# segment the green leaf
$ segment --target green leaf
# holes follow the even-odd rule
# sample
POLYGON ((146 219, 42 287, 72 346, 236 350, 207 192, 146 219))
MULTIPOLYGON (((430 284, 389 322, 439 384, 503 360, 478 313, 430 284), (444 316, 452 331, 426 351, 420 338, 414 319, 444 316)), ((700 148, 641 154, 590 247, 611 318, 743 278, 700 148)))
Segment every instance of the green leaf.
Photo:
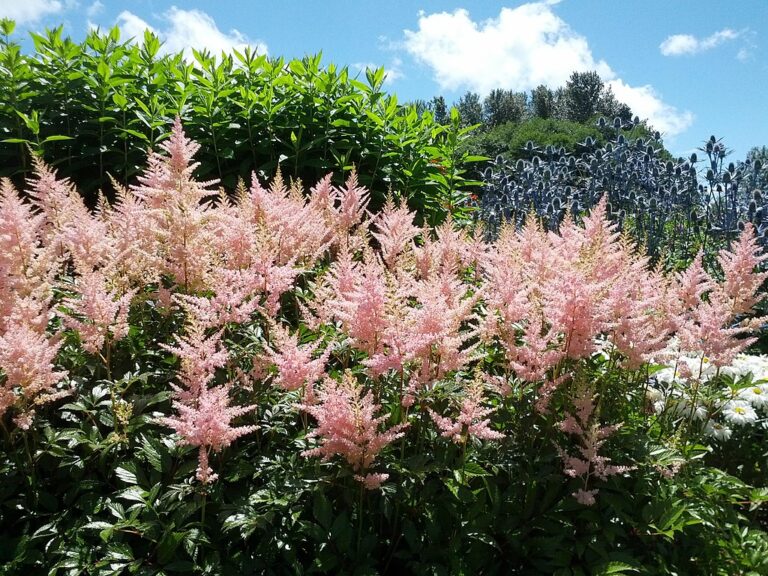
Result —
POLYGON ((492 475, 475 462, 467 462, 464 467, 464 474, 468 477, 485 477, 492 475))
POLYGON ((74 140, 74 138, 69 136, 63 135, 52 135, 45 138, 42 143, 45 144, 45 143, 59 141, 74 140))
POLYGON ((636 573, 640 571, 637 567, 622 562, 612 561, 596 569, 593 574, 601 576, 616 575, 622 575, 630 573, 636 573))
POLYGON ((174 532, 166 532, 158 544, 157 551, 157 557, 160 564, 168 564, 173 558, 177 549, 185 537, 185 532, 172 531, 174 532))
POLYGON ((326 497, 322 492, 317 492, 314 497, 313 502, 313 517, 319 522, 321 526, 327 530, 330 528, 333 520, 332 513, 332 508, 330 503, 326 497))
POLYGON ((135 465, 133 466, 134 470, 130 470, 125 467, 119 467, 115 469, 115 473, 118 478, 127 484, 136 485, 138 482, 135 470, 135 465))

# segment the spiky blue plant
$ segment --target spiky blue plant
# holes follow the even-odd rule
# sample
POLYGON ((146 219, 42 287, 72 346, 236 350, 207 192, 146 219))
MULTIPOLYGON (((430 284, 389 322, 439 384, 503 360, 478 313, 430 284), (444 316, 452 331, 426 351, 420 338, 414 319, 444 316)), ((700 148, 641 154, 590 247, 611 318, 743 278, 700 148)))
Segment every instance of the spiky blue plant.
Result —
POLYGON ((585 139, 576 155, 548 146, 542 149, 530 142, 525 146, 527 155, 533 154, 532 160, 518 160, 513 164, 498 156, 485 171, 483 192, 478 201, 476 217, 483 222, 488 236, 494 236, 504 221, 520 226, 530 214, 537 218, 546 229, 557 230, 565 215, 578 219, 603 196, 607 196, 610 217, 626 234, 645 247, 652 259, 688 259, 699 248, 729 240, 747 220, 754 222, 764 239, 768 224, 768 200, 758 188, 765 186, 768 176, 759 161, 724 165, 724 159, 728 153, 724 145, 713 137, 700 149, 707 155, 708 167, 700 175, 698 155, 673 160, 665 153, 658 132, 652 138, 631 140, 623 133, 635 123, 626 123, 617 118, 611 125, 601 118, 597 126, 610 137, 603 146, 591 138, 585 139))

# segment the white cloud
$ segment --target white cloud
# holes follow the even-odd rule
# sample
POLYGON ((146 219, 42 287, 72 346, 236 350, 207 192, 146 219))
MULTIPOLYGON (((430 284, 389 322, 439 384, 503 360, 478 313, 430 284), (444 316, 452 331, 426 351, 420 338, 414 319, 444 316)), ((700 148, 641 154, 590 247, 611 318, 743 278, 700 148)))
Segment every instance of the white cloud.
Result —
POLYGON ((9 18, 15 20, 17 24, 25 24, 39 21, 43 17, 61 12, 64 7, 64 3, 59 0, 4 0, 0 5, 0 18, 9 18))
POLYGON ((104 4, 100 0, 96 0, 87 8, 86 13, 88 19, 91 19, 104 11, 104 4))
POLYGON ((118 16, 116 22, 121 31, 122 35, 128 38, 134 38, 135 40, 140 42, 143 36, 145 30, 149 30, 157 35, 157 31, 145 21, 132 13, 128 11, 123 11, 118 16))
POLYGON ((675 136, 689 127, 693 121, 693 113, 681 111, 663 101, 651 86, 632 87, 618 77, 605 61, 594 56, 585 37, 572 30, 568 24, 552 11, 559 0, 525 3, 515 8, 502 8, 498 16, 482 22, 474 22, 466 9, 431 14, 419 13, 417 31, 405 30, 403 46, 415 59, 431 68, 436 82, 445 90, 469 89, 484 95, 496 88, 527 91, 543 84, 553 88, 564 85, 573 72, 596 71, 612 87, 616 98, 628 104, 639 117, 648 119, 651 124, 667 136, 675 136))
POLYGON ((668 137, 673 137, 685 131, 693 124, 694 116, 690 111, 682 111, 664 102, 651 85, 635 87, 628 85, 620 79, 607 82, 617 99, 627 104, 638 117, 649 119, 652 126, 668 137))
POLYGON ((498 17, 479 23, 472 21, 467 10, 459 9, 452 13, 420 14, 418 31, 405 30, 405 48, 415 58, 433 69, 437 81, 443 89, 455 90, 464 86, 483 94, 500 87, 518 90, 528 90, 540 84, 555 86, 563 85, 573 71, 597 70, 602 76, 611 76, 612 72, 606 62, 594 58, 585 38, 575 32, 553 12, 550 3, 528 3, 515 8, 502 8, 498 17))
POLYGON ((668 36, 660 45, 660 50, 663 55, 668 56, 692 55, 712 49, 725 42, 737 39, 742 33, 726 28, 718 31, 707 37, 700 39, 688 34, 679 34, 668 36))
POLYGON ((122 11, 117 18, 117 23, 124 35, 139 41, 143 38, 144 30, 148 29, 159 36, 164 43, 162 53, 173 53, 183 51, 190 57, 192 47, 199 50, 206 49, 215 55, 235 49, 242 50, 249 45, 261 53, 267 53, 267 47, 264 43, 251 40, 235 28, 227 33, 220 31, 213 19, 206 13, 197 9, 185 10, 173 6, 162 15, 161 19, 166 23, 165 27, 155 28, 138 16, 129 11, 122 11))

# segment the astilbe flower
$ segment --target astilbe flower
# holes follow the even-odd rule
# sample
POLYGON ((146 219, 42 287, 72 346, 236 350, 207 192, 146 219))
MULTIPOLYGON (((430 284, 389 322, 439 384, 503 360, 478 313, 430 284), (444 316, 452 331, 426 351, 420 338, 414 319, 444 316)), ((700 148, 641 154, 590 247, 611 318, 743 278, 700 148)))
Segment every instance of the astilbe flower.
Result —
POLYGON ((33 177, 27 180, 26 192, 32 200, 34 205, 44 215, 45 226, 43 232, 43 243, 59 251, 62 257, 65 249, 62 235, 68 227, 77 221, 79 217, 83 215, 84 205, 82 197, 77 193, 73 184, 67 179, 59 179, 55 170, 48 166, 42 159, 33 155, 32 159, 34 168, 33 177))
POLYGON ((47 325, 54 277, 59 267, 59 262, 53 250, 42 242, 45 225, 45 216, 28 203, 23 201, 8 179, 1 179, 0 184, 0 333, 13 323, 33 326, 42 333, 47 325))
POLYGON ((308 204, 298 183, 290 188, 286 187, 279 172, 266 190, 263 188, 254 173, 249 194, 249 202, 244 215, 253 225, 264 230, 264 238, 269 240, 277 265, 295 261, 301 265, 315 262, 332 241, 332 230, 329 226, 324 210, 317 203, 313 205, 308 204))
POLYGON ((732 315, 744 314, 748 312, 766 296, 758 291, 768 275, 768 271, 759 272, 755 270, 768 258, 768 254, 761 254, 761 249, 757 243, 755 236, 754 227, 751 223, 746 223, 745 228, 739 238, 729 250, 720 250, 717 260, 724 274, 724 282, 717 288, 720 295, 730 303, 732 315))
POLYGON ((583 505, 592 505, 596 502, 595 497, 598 492, 597 488, 590 488, 590 483, 593 477, 604 481, 611 476, 621 474, 633 470, 633 466, 614 465, 610 464, 611 459, 598 453, 606 439, 620 428, 620 424, 616 425, 602 426, 592 419, 594 408, 594 399, 590 393, 584 391, 574 402, 575 414, 566 412, 566 417, 560 424, 560 429, 567 434, 574 436, 578 444, 579 456, 573 456, 558 446, 556 446, 564 465, 564 473, 571 478, 578 478, 582 480, 584 486, 573 493, 574 498, 583 505))
POLYGON ((691 352, 701 351, 714 365, 720 367, 729 365, 739 353, 755 342, 756 338, 743 338, 742 336, 751 332, 749 326, 731 326, 732 310, 730 303, 711 295, 710 300, 701 302, 685 316, 677 333, 681 349, 691 352))
POLYGON ((186 294, 174 294, 172 299, 187 311, 189 315, 195 318, 197 323, 206 328, 219 328, 229 323, 244 323, 248 321, 253 313, 261 308, 258 295, 264 283, 262 278, 252 268, 232 270, 222 267, 212 271, 211 276, 216 287, 214 294, 210 296, 198 296, 186 294))
POLYGON ((194 403, 189 403, 177 400, 172 403, 179 416, 162 417, 159 422, 171 428, 180 435, 182 444, 199 447, 199 463, 196 476, 203 484, 215 481, 219 475, 213 473, 208 464, 209 452, 220 452, 238 438, 257 429, 255 425, 232 427, 232 420, 255 409, 255 405, 241 407, 231 406, 229 396, 231 384, 202 388, 194 403))
POLYGON ((313 397, 311 389, 314 383, 322 379, 325 375, 325 366, 332 350, 331 346, 326 347, 325 351, 317 358, 312 358, 321 344, 320 340, 310 344, 299 345, 297 334, 291 332, 280 324, 274 324, 270 332, 273 345, 265 351, 271 360, 277 368, 276 384, 284 390, 291 391, 307 388, 305 397, 313 397))
POLYGON ((338 189, 336 194, 338 199, 339 205, 336 211, 335 219, 335 223, 337 230, 337 238, 340 239, 346 237, 352 228, 360 224, 363 220, 370 197, 369 191, 364 187, 359 186, 356 170, 352 170, 343 187, 338 189))
POLYGON ((355 478, 369 489, 378 488, 389 475, 369 473, 371 466, 382 449, 395 440, 403 436, 403 430, 407 427, 407 423, 399 424, 380 432, 379 427, 387 419, 387 415, 375 416, 381 407, 374 402, 372 392, 365 392, 351 373, 346 372, 340 383, 327 377, 317 394, 317 404, 302 404, 298 406, 317 420, 317 428, 311 431, 308 436, 319 439, 320 445, 315 448, 305 451, 301 454, 308 457, 319 456, 326 461, 337 455, 345 459, 356 473, 355 478))
POLYGON ((179 357, 181 361, 181 365, 178 379, 182 385, 171 384, 175 394, 181 401, 193 403, 203 390, 213 378, 217 369, 226 365, 229 357, 228 353, 221 345, 221 330, 208 335, 204 324, 194 319, 186 325, 185 334, 181 336, 174 334, 176 345, 172 346, 161 344, 161 347, 179 357))
POLYGON ((739 353, 754 342, 755 338, 743 338, 758 324, 765 319, 759 318, 737 325, 732 324, 735 317, 746 312, 761 299, 757 292, 767 276, 766 272, 757 272, 756 268, 764 258, 756 255, 757 249, 752 228, 747 226, 732 251, 722 250, 717 259, 723 269, 725 280, 719 285, 703 270, 701 253, 699 253, 691 266, 677 277, 677 304, 674 321, 681 350, 692 354, 702 354, 718 367, 728 366, 739 353))
POLYGON ((374 222, 377 231, 372 234, 379 244, 382 257, 388 268, 393 269, 397 263, 398 257, 412 245, 412 241, 420 234, 421 230, 413 224, 414 214, 410 212, 404 202, 396 206, 393 200, 390 196, 374 222))
POLYGON ((103 223, 105 234, 108 238, 112 256, 104 270, 110 277, 111 284, 124 291, 134 287, 158 283, 163 269, 163 258, 155 229, 154 214, 138 196, 118 183, 113 181, 115 191, 115 201, 111 205, 106 203, 102 206, 99 215, 99 221, 103 223))
POLYGON ((107 340, 111 343, 119 341, 129 333, 128 314, 131 300, 136 293, 135 289, 121 295, 115 290, 110 290, 107 285, 107 280, 101 272, 88 272, 77 279, 76 289, 79 294, 77 298, 65 298, 64 303, 71 312, 64 319, 64 325, 78 332, 84 349, 92 353, 99 353, 107 340))
POLYGON ((609 322, 608 332, 612 343, 625 359, 625 366, 630 369, 636 369, 645 362, 649 361, 664 348, 674 328, 673 315, 668 312, 674 307, 674 293, 668 282, 660 272, 646 273, 646 261, 642 259, 631 259, 608 290, 604 303, 609 322), (638 282, 637 278, 643 278, 643 282, 638 282))
POLYGON ((33 406, 43 404, 57 399, 69 393, 65 390, 58 390, 56 386, 68 373, 55 369, 55 358, 62 342, 53 342, 43 333, 25 324, 11 324, 0 336, 0 369, 4 375, 0 392, 0 418, 7 410, 15 405, 19 410, 18 421, 22 427, 28 427, 30 420, 27 416, 34 414, 30 410, 33 406))
POLYGON ((487 440, 500 440, 506 436, 490 427, 490 420, 488 416, 494 412, 496 408, 483 408, 484 390, 482 377, 478 377, 473 380, 465 390, 465 395, 461 402, 461 407, 458 416, 454 419, 450 417, 441 416, 429 408, 429 413, 433 420, 440 430, 443 437, 451 439, 454 443, 461 444, 467 443, 472 437, 487 440))
POLYGON ((221 331, 206 336, 204 324, 192 317, 187 325, 185 336, 175 335, 177 346, 162 346, 181 358, 181 368, 178 379, 181 385, 172 384, 174 395, 173 406, 178 415, 159 418, 159 422, 174 429, 181 437, 181 443, 199 447, 198 455, 199 463, 196 476, 203 484, 215 481, 217 477, 209 466, 209 453, 219 451, 227 447, 236 439, 255 430, 255 426, 232 427, 232 420, 255 409, 256 405, 246 406, 231 406, 229 396, 232 384, 228 383, 209 387, 209 382, 213 379, 216 369, 226 365, 228 353, 221 345, 221 331))
POLYGON ((473 354, 479 343, 468 345, 466 343, 477 335, 477 329, 462 330, 466 323, 476 318, 472 310, 481 297, 480 290, 470 294, 469 287, 459 279, 455 271, 445 271, 413 286, 411 290, 416 301, 417 305, 411 309, 407 323, 410 329, 404 344, 407 360, 416 359, 420 364, 419 380, 424 383, 440 379, 450 372, 460 369, 476 358, 473 354))
POLYGON ((146 215, 151 222, 155 249, 160 256, 160 272, 168 275, 187 292, 208 288, 212 287, 209 274, 217 259, 213 249, 212 205, 206 199, 218 193, 208 188, 217 181, 197 182, 192 178, 192 172, 199 164, 191 160, 200 146, 186 138, 178 117, 173 126, 170 137, 159 146, 167 155, 154 152, 150 153, 144 173, 138 177, 139 185, 131 186, 132 193, 144 202, 147 208, 146 215))
POLYGON ((480 260, 485 254, 488 247, 482 242, 469 237, 465 231, 456 229, 450 218, 435 229, 435 236, 434 240, 429 233, 422 234, 422 246, 414 246, 413 250, 418 274, 421 278, 427 278, 436 273, 438 274, 453 271, 464 268, 480 260))
MULTIPOLYGON (((280 308, 280 297, 293 287, 296 279, 304 270, 296 264, 298 255, 285 261, 281 255, 284 249, 265 223, 257 223, 246 191, 242 189, 234 204, 227 201, 220 202, 213 217, 215 249, 219 257, 219 263, 211 272, 212 287, 216 294, 214 301, 229 292, 233 298, 227 307, 243 317, 257 310, 275 319, 280 308), (222 285, 227 281, 234 286, 222 291, 222 285), (235 304, 239 298, 248 301, 240 305, 235 304)), ((304 264, 314 264, 305 257, 304 264)))
POLYGON ((365 352, 371 357, 381 351, 383 334, 388 324, 388 295, 390 291, 387 281, 391 279, 381 264, 371 259, 360 266, 338 270, 339 276, 331 276, 331 284, 351 280, 351 286, 341 284, 338 291, 324 302, 325 311, 323 315, 328 318, 336 318, 341 322, 343 331, 350 336, 356 347, 365 352), (356 277, 352 278, 349 274, 354 269, 358 270, 356 277))

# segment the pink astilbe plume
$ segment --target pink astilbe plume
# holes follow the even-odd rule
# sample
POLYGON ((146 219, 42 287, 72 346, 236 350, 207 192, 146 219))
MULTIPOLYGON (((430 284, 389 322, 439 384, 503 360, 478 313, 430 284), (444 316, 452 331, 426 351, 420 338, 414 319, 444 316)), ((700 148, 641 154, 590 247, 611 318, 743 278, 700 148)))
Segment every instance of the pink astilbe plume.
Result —
POLYGON ((409 211, 407 205, 403 202, 396 206, 393 200, 390 196, 374 222, 377 231, 371 235, 379 242, 382 257, 388 268, 393 269, 397 262, 398 257, 412 246, 413 239, 420 234, 421 229, 413 224, 415 214, 409 211))
MULTIPOLYGON (((388 309, 388 294, 389 288, 386 270, 377 261, 373 260, 357 267, 358 273, 351 286, 342 285, 337 293, 325 302, 326 317, 333 317, 341 321, 343 330, 353 339, 356 347, 371 356, 381 351, 383 335, 388 325, 387 317, 388 309)), ((349 279, 348 272, 352 269, 340 270, 341 275, 336 279, 342 283, 349 279)))
POLYGON ((74 298, 65 298, 64 303, 71 313, 64 318, 64 325, 78 332, 84 349, 92 353, 99 353, 107 340, 114 342, 121 340, 129 333, 128 314, 131 300, 136 293, 135 289, 121 295, 115 290, 110 290, 107 285, 107 280, 101 272, 88 272, 78 278, 75 287, 80 296, 74 298))
POLYGON ((314 263, 332 242, 332 230, 328 224, 328 215, 322 202, 312 205, 308 204, 298 182, 290 188, 286 188, 279 171, 267 190, 263 188, 254 173, 247 203, 244 207, 244 215, 255 226, 264 230, 263 238, 269 241, 271 251, 277 264, 296 262, 303 266, 314 263))
POLYGON ((425 382, 441 379, 448 373, 460 369, 474 359, 474 352, 477 344, 467 345, 468 341, 475 337, 477 331, 473 329, 465 329, 475 317, 473 309, 482 294, 478 291, 471 295, 469 288, 455 273, 446 271, 432 275, 429 279, 414 285, 411 289, 418 305, 411 309, 407 324, 410 329, 410 334, 404 345, 407 352, 407 359, 417 359, 421 362, 420 381, 425 382))
POLYGON ((674 293, 665 277, 658 271, 647 273, 645 260, 632 259, 609 288, 603 303, 608 316, 609 326, 607 330, 616 348, 624 357, 626 366, 631 369, 637 368, 644 362, 648 361, 664 348, 674 328, 673 315, 669 313, 674 307, 674 293), (643 282, 638 282, 638 278, 643 278, 643 282))
POLYGON ((366 188, 359 186, 358 182, 357 173, 353 170, 350 174, 345 183, 344 187, 337 190, 337 195, 339 203, 336 218, 337 234, 344 236, 355 226, 359 225, 362 221, 369 201, 370 193, 366 188))
POLYGON ((116 191, 114 204, 106 207, 102 210, 101 217, 105 224, 111 241, 115 256, 110 268, 113 278, 113 282, 122 284, 124 288, 137 285, 141 286, 158 282, 164 267, 160 241, 162 234, 158 234, 155 229, 155 222, 158 212, 149 209, 143 200, 131 191, 113 182, 116 191))
POLYGON ((364 393, 361 387, 351 373, 347 372, 340 383, 328 377, 317 394, 317 403, 311 405, 303 404, 299 407, 315 418, 318 426, 308 435, 319 440, 320 446, 303 452, 303 456, 321 456, 323 460, 328 460, 337 455, 345 459, 357 474, 355 478, 370 489, 376 488, 386 479, 386 475, 369 474, 369 470, 381 450, 395 440, 403 436, 403 431, 408 424, 399 424, 380 432, 379 427, 387 419, 387 415, 375 416, 381 407, 373 401, 373 394, 369 391, 364 393))
POLYGON ((179 384, 171 384, 174 394, 173 406, 178 415, 159 418, 159 422, 174 429, 181 437, 181 443, 199 447, 197 477, 203 484, 215 481, 217 477, 210 468, 208 459, 210 451, 217 452, 227 447, 236 439, 256 429, 252 426, 232 427, 232 420, 255 409, 257 406, 231 406, 230 401, 231 382, 209 388, 209 382, 214 378, 216 370, 224 366, 228 360, 228 354, 221 344, 221 330, 207 336, 205 325, 198 319, 191 315, 183 336, 175 335, 177 346, 161 346, 181 358, 181 366, 178 376, 179 384))
POLYGON ((57 399, 70 392, 58 390, 56 386, 68 373, 55 369, 55 358, 61 343, 55 343, 38 331, 24 324, 11 324, 0 336, 0 370, 5 375, 0 377, 0 417, 11 407, 16 406, 20 414, 19 422, 22 427, 29 425, 29 419, 24 417, 34 405, 40 405, 57 399))
POLYGON ((741 337, 753 331, 747 326, 731 326, 732 314, 731 302, 718 297, 713 293, 707 302, 702 302, 686 315, 680 325, 677 333, 681 349, 690 352, 703 353, 715 366, 720 367, 730 365, 736 356, 756 341, 756 337, 746 338, 741 337))
POLYGON ((11 323, 22 323, 34 326, 42 332, 47 325, 54 278, 60 267, 60 262, 53 249, 43 244, 45 221, 45 215, 35 210, 29 203, 24 202, 8 180, 4 179, 0 181, 0 332, 11 323))
POLYGON ((193 404, 178 400, 173 402, 173 406, 178 412, 178 416, 162 417, 159 422, 171 428, 180 435, 182 444, 199 447, 199 465, 197 471, 197 477, 203 484, 215 481, 219 475, 213 473, 208 464, 209 452, 220 452, 238 438, 255 430, 256 425, 233 427, 231 423, 234 419, 255 409, 255 405, 242 407, 231 406, 229 396, 231 385, 221 385, 209 388, 203 387, 193 404))
POLYGON ((598 453, 607 438, 619 429, 621 425, 602 426, 592 418, 594 410, 594 399, 589 392, 582 391, 581 395, 574 400, 575 414, 566 412, 566 418, 560 424, 560 430, 574 437, 578 444, 579 456, 573 456, 561 448, 557 448, 563 462, 565 474, 572 478, 580 478, 583 482, 583 487, 572 494, 579 503, 590 506, 594 504, 598 489, 590 489, 591 479, 596 478, 604 481, 611 476, 621 474, 635 469, 636 467, 610 464, 611 459, 598 453))
POLYGON ((168 275, 187 292, 211 287, 209 272, 216 262, 211 221, 214 213, 210 203, 204 200, 218 193, 208 188, 217 181, 201 182, 194 181, 192 173, 199 163, 192 162, 192 157, 199 148, 198 144, 185 137, 180 120, 176 118, 169 138, 159 146, 167 155, 155 152, 150 153, 144 173, 138 177, 139 185, 131 187, 133 194, 144 202, 147 208, 146 214, 152 225, 154 248, 159 255, 160 272, 168 275))
POLYGON ((268 356, 277 368, 276 385, 287 391, 292 391, 311 386, 325 376, 325 366, 332 350, 329 345, 319 357, 312 359, 322 342, 318 340, 311 344, 299 345, 297 334, 291 332, 282 325, 275 324, 270 332, 273 344, 267 351, 268 356))
POLYGON ((554 332, 563 335, 564 341, 562 347, 564 356, 576 359, 588 356, 595 350, 595 338, 605 327, 600 313, 599 306, 602 286, 588 278, 574 266, 565 265, 558 267, 550 281, 541 286, 542 305, 549 325, 554 332))
POLYGON ((487 417, 497 409, 483 407, 484 393, 483 380, 479 377, 473 380, 465 390, 465 395, 461 402, 461 406, 459 414, 455 419, 439 415, 430 408, 429 412, 431 417, 440 430, 443 437, 451 439, 454 443, 463 444, 469 441, 473 437, 486 440, 500 440, 506 436, 490 427, 490 419, 487 417))
POLYGON ((720 286, 718 290, 723 298, 730 302, 733 316, 748 312, 766 296, 758 291, 768 275, 768 271, 758 272, 758 267, 768 258, 768 254, 763 254, 755 238, 754 226, 750 223, 745 223, 745 229, 730 250, 720 250, 717 260, 724 274, 724 281, 720 286))
POLYGON ((182 386, 171 384, 175 394, 181 401, 193 403, 203 390, 213 378, 217 369, 226 365, 229 357, 228 352, 221 345, 221 330, 207 336, 204 324, 194 321, 187 324, 184 336, 174 335, 176 342, 175 346, 161 345, 161 347, 179 357, 181 361, 180 373, 178 378, 182 386))
POLYGON ((254 312, 260 309, 259 292, 264 284, 263 278, 253 269, 233 270, 225 268, 217 268, 210 273, 216 287, 213 296, 196 296, 185 294, 175 294, 172 299, 186 310, 190 316, 194 317, 197 323, 206 328, 219 328, 229 323, 246 323, 254 312))
POLYGON ((753 227, 747 226, 731 251, 722 250, 719 254, 718 261, 724 273, 724 282, 718 285, 703 269, 701 252, 685 273, 678 274, 676 287, 677 303, 674 321, 681 351, 705 355, 717 368, 731 364, 736 355, 755 342, 755 338, 744 338, 755 326, 765 319, 759 318, 737 326, 733 324, 735 317, 748 311, 762 299, 758 292, 768 273, 755 271, 766 256, 757 256, 758 248, 755 242, 753 227))
POLYGON ((703 295, 711 290, 715 287, 715 283, 709 274, 704 270, 703 263, 703 252, 699 251, 693 261, 686 270, 677 274, 676 279, 676 289, 681 308, 685 310, 696 307, 703 299, 703 295))
POLYGON ((77 192, 73 184, 67 179, 57 179, 57 172, 38 157, 33 155, 34 172, 32 178, 28 179, 26 192, 32 199, 34 205, 45 217, 45 227, 43 233, 43 241, 46 246, 50 246, 62 256, 66 248, 62 235, 68 227, 75 223, 84 215, 89 215, 82 198, 77 192))

